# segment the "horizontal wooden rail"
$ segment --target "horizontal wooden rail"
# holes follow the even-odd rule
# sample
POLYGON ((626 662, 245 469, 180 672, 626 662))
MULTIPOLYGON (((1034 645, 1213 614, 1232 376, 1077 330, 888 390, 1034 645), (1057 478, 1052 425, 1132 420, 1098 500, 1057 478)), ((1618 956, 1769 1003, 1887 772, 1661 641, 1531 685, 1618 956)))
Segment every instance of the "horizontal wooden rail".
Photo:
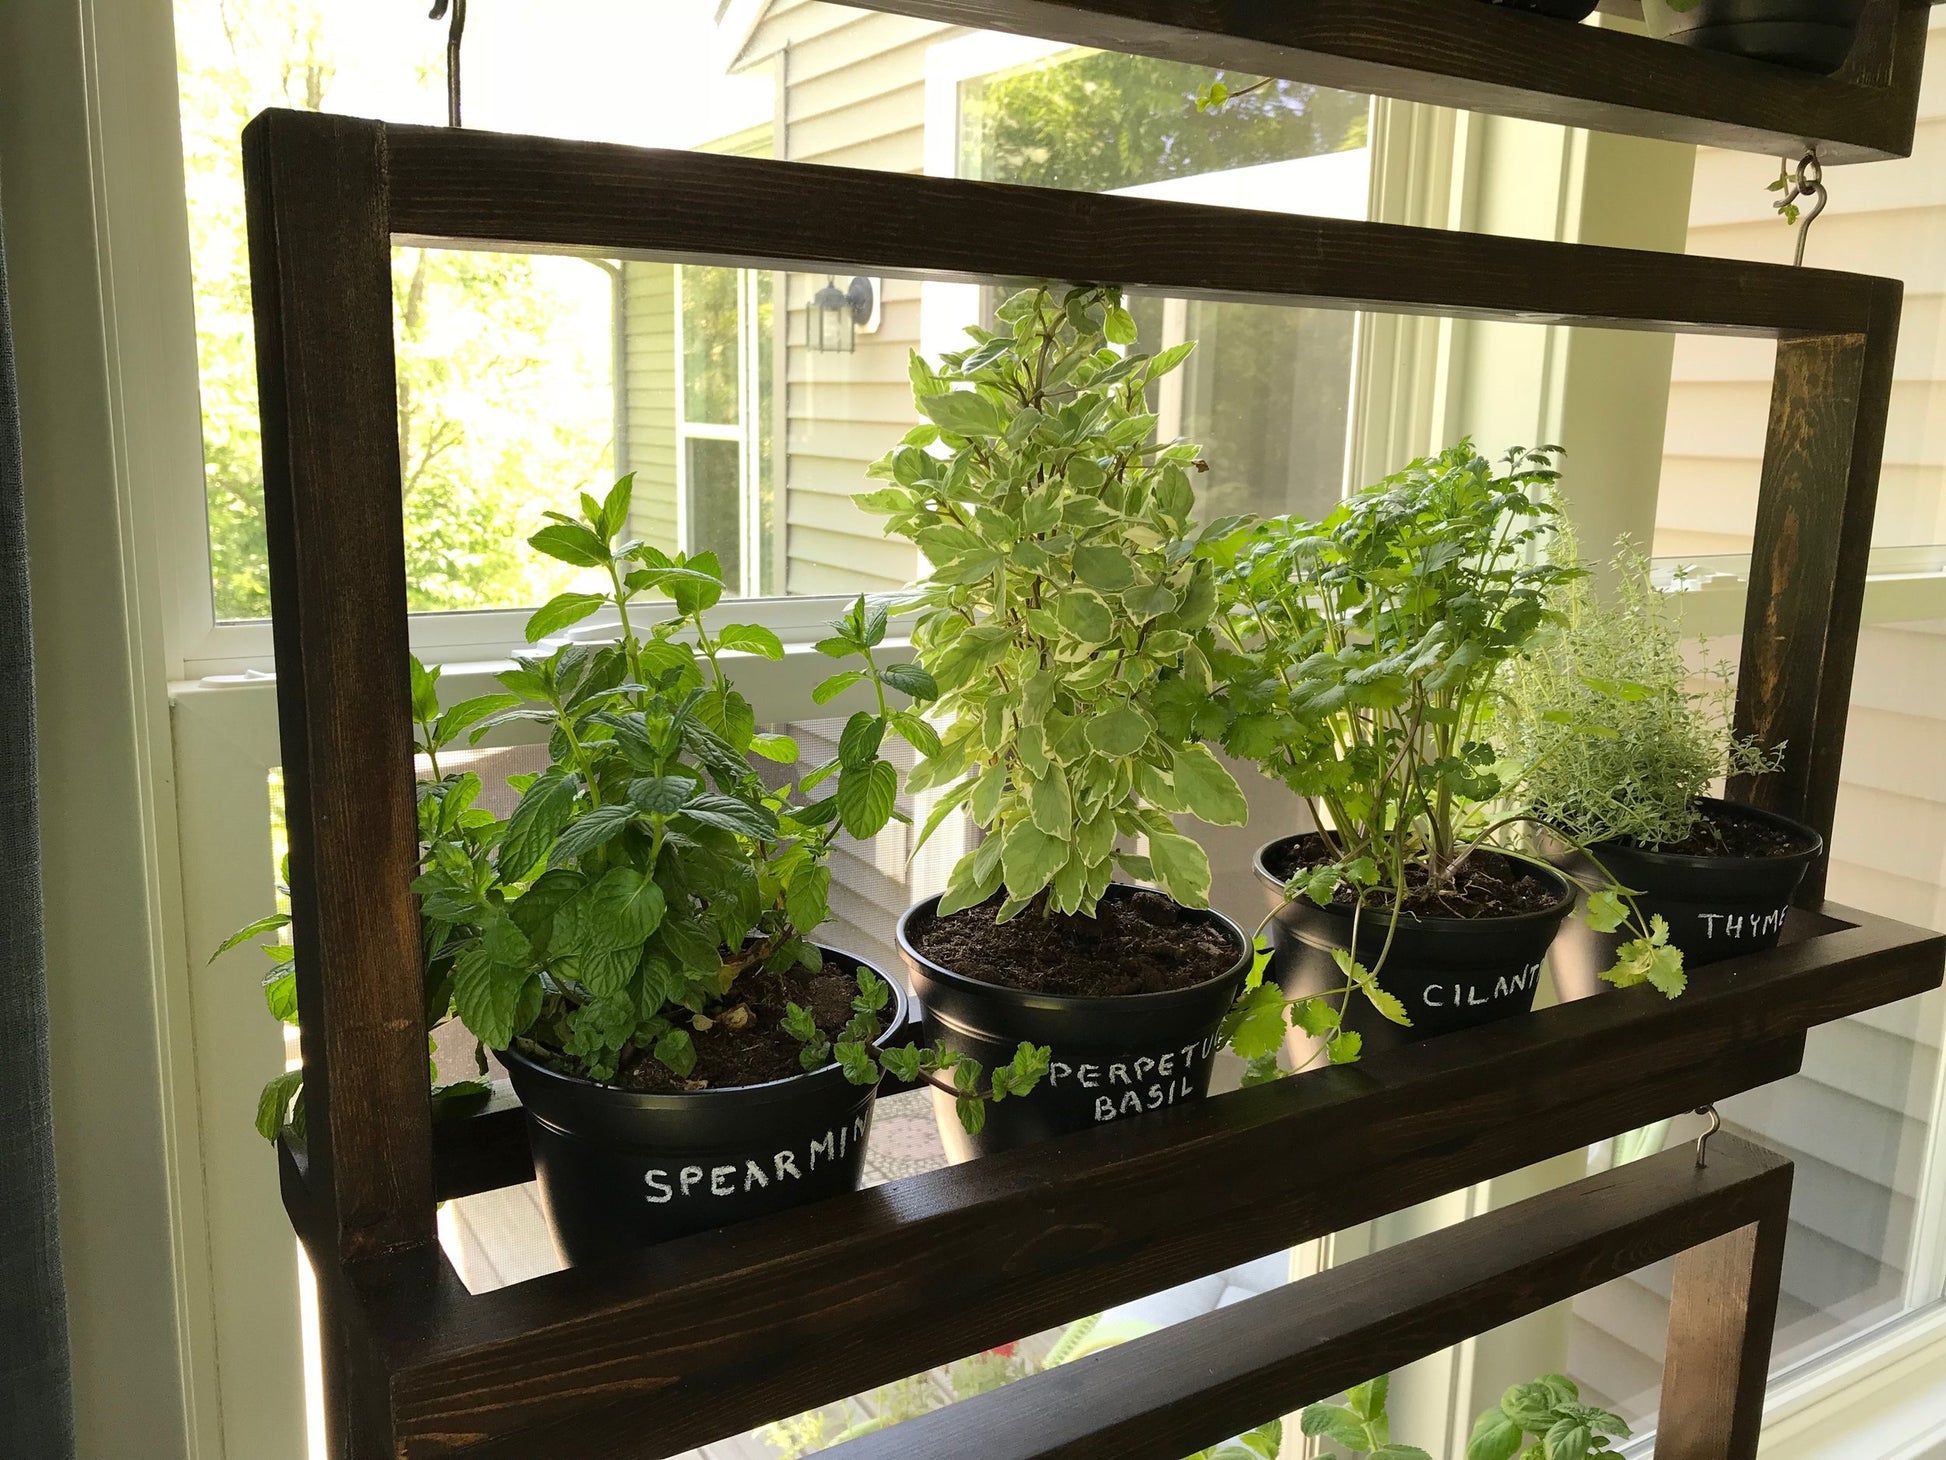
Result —
POLYGON ((1623 32, 1585 27, 1474 0, 1012 0, 875 0, 875 8, 934 20, 1483 112, 1753 152, 1795 156, 1814 145, 1827 163, 1906 157, 1911 151, 1928 18, 1924 0, 1869 0, 1855 51, 1838 75, 1823 77, 1623 32))
MULTIPOLYGON (((852 270, 887 275, 955 279, 1102 280, 1189 297, 1689 332, 1779 336, 1862 333, 1902 291, 1898 281, 1830 271, 1043 188, 495 133, 387 125, 383 134, 390 229, 403 242, 648 256, 700 263, 852 270)), ((253 123, 312 131, 335 119, 272 111, 253 123)))
MULTIPOLYGON (((588 1458, 658 1455, 708 1441, 1431 1197, 1794 1073, 1806 1028, 1937 986, 1946 937, 1840 909, 1837 917, 1798 914, 1796 931, 1825 930, 1712 971, 1675 1004, 1645 989, 1603 996, 1135 1121, 889 1184, 781 1216, 671 1243, 619 1262, 561 1272, 493 1292, 469 1295, 438 1252, 352 1266, 339 1276, 383 1374, 396 1452, 411 1459, 530 1456, 545 1437, 570 1437, 588 1458)), ((464 1143, 464 1124, 441 1128, 441 1143, 464 1143)))
POLYGON ((1172 1460, 1662 1259, 1681 1254, 1673 1294, 1656 1455, 1666 1459, 1749 1460, 1754 1454, 1789 1211, 1792 1169, 1789 1161, 1758 1146, 1721 1134, 1711 1140, 1702 1168, 1687 1146, 1569 1185, 852 1441, 829 1452, 834 1460, 905 1460, 912 1456, 977 1456, 984 1460, 1172 1460), (1754 1370, 1755 1393, 1742 1382, 1754 1370))

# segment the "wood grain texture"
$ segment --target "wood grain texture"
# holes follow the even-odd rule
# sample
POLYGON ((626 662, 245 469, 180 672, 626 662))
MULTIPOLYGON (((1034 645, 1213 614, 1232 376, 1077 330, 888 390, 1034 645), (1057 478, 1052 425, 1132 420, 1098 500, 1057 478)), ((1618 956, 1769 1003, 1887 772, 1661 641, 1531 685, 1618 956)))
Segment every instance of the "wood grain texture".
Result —
MULTIPOLYGON (((1767 1248, 1780 1247, 1788 1221, 1791 1163, 1755 1145, 1718 1136, 1702 1170, 1685 1147, 1538 1196, 847 1443, 828 1452, 835 1460, 901 1460, 910 1456, 977 1456, 984 1460, 1172 1460, 1601 1284, 1677 1253, 1678 1303, 1684 1274, 1705 1273, 1692 1259, 1743 1250, 1761 1232, 1767 1248)), ((1733 1280, 1715 1283, 1716 1267, 1691 1286, 1720 1300, 1723 1323, 1687 1330, 1668 1367, 1693 1366, 1689 1394, 1701 1398, 1699 1378, 1727 1368, 1742 1373, 1750 1346, 1736 1315, 1762 1318, 1765 1357, 1780 1272, 1743 1263, 1733 1280)), ((1713 1432, 1722 1436, 1747 1415, 1751 1448, 1671 1449, 1666 1396, 1655 1451, 1664 1460, 1750 1460, 1762 1405, 1762 1366, 1755 1391, 1723 1391, 1713 1432)))
POLYGON ((375 123, 272 112, 251 123, 244 141, 265 469, 265 503, 312 1186, 326 1195, 336 1247, 348 1261, 433 1240, 430 1126, 418 908, 409 886, 417 867, 389 239, 385 222, 385 132, 375 123))
POLYGON ((480 1296, 454 1300, 441 1260, 389 1264, 383 1277, 356 1277, 371 1332, 386 1336, 397 1442, 406 1457, 525 1456, 544 1436, 571 1437, 587 1460, 659 1454, 748 1427, 1433 1196, 1788 1074, 1798 1066, 1804 1028, 1937 985, 1944 938, 1846 912, 1858 923, 1742 960, 1671 1005, 1645 989, 1589 1000, 1187 1108, 846 1196, 784 1216, 666 1245, 613 1265, 567 1271, 480 1296))
POLYGON ((946 23, 999 31, 1565 125, 1776 155, 1800 155, 1813 144, 1827 163, 1906 157, 1911 150, 1927 19, 1924 0, 1868 0, 1859 42, 1842 72, 1826 78, 1616 31, 1604 31, 1468 0, 877 0, 873 8, 946 23))
MULTIPOLYGON (((1663 1384, 1658 1412, 1656 1454, 1659 1460, 1756 1460, 1782 1270, 1787 1223, 1781 1219, 1754 1223, 1682 1252, 1675 1261, 1663 1384)), ((1709 1141, 1708 1159, 1713 1167, 1720 1160, 1721 1136, 1709 1141)))
POLYGON ((1188 297, 1391 310, 1544 323, 1578 322, 1673 331, 1762 335, 1856 333, 1866 329, 1885 282, 1857 275, 1733 261, 829 166, 490 133, 388 126, 392 229, 414 243, 462 242, 475 247, 570 250, 720 264, 841 269, 872 274, 976 280, 1104 280, 1188 297))
POLYGON ((1738 683, 1736 722, 1740 732, 1785 748, 1782 771, 1732 782, 1729 795, 1809 822, 1826 836, 1826 853, 1810 868, 1796 898, 1800 905, 1817 906, 1824 893, 1866 582, 1902 295, 1897 281, 1885 281, 1866 331, 1856 334, 1779 341, 1758 503, 1738 683))

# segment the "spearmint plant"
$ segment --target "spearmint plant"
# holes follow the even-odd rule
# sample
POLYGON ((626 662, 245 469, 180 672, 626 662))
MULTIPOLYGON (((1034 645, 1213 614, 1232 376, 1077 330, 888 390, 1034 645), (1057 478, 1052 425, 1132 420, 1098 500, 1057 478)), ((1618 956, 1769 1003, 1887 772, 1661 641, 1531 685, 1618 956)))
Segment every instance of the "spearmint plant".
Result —
MULTIPOLYGON (((1209 550, 1223 564, 1220 648, 1212 660, 1228 716, 1222 743, 1308 801, 1325 857, 1291 877, 1285 895, 1353 907, 1353 947, 1333 952, 1347 983, 1328 995, 1288 1005, 1291 1018, 1325 1045, 1334 1062, 1357 1057, 1357 1042, 1338 1035, 1345 1000, 1358 991, 1394 1023, 1409 1023, 1404 1006, 1377 981, 1407 902, 1434 912, 1457 897, 1461 875, 1482 849, 1533 862, 1510 832, 1533 819, 1526 768, 1511 764, 1498 742, 1501 667, 1529 651, 1544 625, 1558 616, 1550 601, 1582 573, 1543 551, 1555 528, 1556 448, 1515 449, 1498 470, 1464 441, 1353 496, 1320 522, 1281 518, 1250 525, 1209 550), (1370 969, 1355 956, 1362 919, 1386 918, 1386 944, 1370 969)), ((1613 981, 1652 981, 1673 997, 1683 984, 1680 953, 1667 945, 1667 928, 1636 920, 1613 981)), ((1238 1050, 1268 1076, 1285 1006, 1274 988, 1257 983, 1231 1017, 1238 1050)), ((1591 885, 1591 921, 1610 931, 1634 915, 1624 889, 1591 885)))
POLYGON ((933 572, 919 588, 914 647, 938 688, 943 733, 910 779, 913 790, 950 785, 923 834, 962 806, 989 835, 956 865, 938 910, 943 917, 1002 893, 1001 921, 1028 909, 1091 915, 1116 871, 1158 884, 1183 906, 1207 906, 1211 875, 1204 851, 1169 819, 1183 811, 1215 825, 1242 825, 1247 814, 1241 790, 1196 733, 1214 687, 1207 631, 1216 605, 1215 565, 1194 553, 1200 539, 1235 522, 1192 527, 1198 448, 1185 442, 1156 445, 1145 389, 1188 356, 1188 343, 1152 356, 1137 351, 1135 325, 1113 287, 1051 288, 1024 289, 999 306, 996 332, 970 328, 971 348, 946 354, 937 372, 915 352, 909 368, 918 409, 928 418, 868 473, 889 484, 857 499, 925 553, 933 572), (1145 837, 1146 855, 1117 843, 1145 837))
MULTIPOLYGON (((753 1017, 738 980, 822 962, 809 936, 828 914, 830 848, 839 831, 870 838, 896 817, 897 772, 881 752, 888 731, 926 750, 937 740, 917 712, 892 706, 886 688, 923 701, 934 693, 929 676, 911 664, 879 662, 889 614, 859 598, 817 650, 862 664, 826 679, 814 696, 822 704, 856 683, 872 685, 877 707, 850 716, 833 760, 774 790, 754 769, 751 756, 794 765, 800 752, 791 737, 759 733, 750 703, 732 684, 725 664, 737 653, 781 659, 783 644, 761 625, 709 623, 723 590, 714 555, 672 556, 626 537, 632 480, 624 477, 600 503, 584 494, 579 517, 558 514, 529 541, 539 551, 606 576, 607 591, 562 593, 530 617, 526 637, 534 643, 610 606, 620 629, 613 644, 567 643, 499 675, 504 691, 440 711, 435 673, 415 671, 412 709, 436 778, 421 789, 423 871, 416 881, 428 955, 428 1012, 453 1010, 486 1048, 509 1047, 592 1081, 608 1082, 633 1060, 654 1059, 680 1082, 696 1067, 694 1036, 720 1022, 737 1029, 753 1017), (437 751, 515 721, 546 726, 550 764, 541 773, 510 778, 521 799, 505 822, 471 806, 481 787, 473 773, 439 776, 437 751)), ((901 1077, 945 1083, 970 1126, 983 1119, 984 1101, 1028 1092, 1046 1067, 1046 1052, 1026 1046, 981 1089, 979 1065, 938 1050, 875 1051, 891 991, 875 974, 861 970, 850 1022, 829 1038, 802 1007, 789 1005, 783 1027, 802 1043, 805 1069, 836 1062, 855 1084, 876 1083, 881 1059, 901 1077)))
MULTIPOLYGON (((473 805, 482 785, 472 772, 442 773, 437 756, 494 707, 482 700, 442 713, 438 703, 439 668, 426 668, 415 656, 410 662, 414 749, 429 762, 430 778, 416 782, 416 808, 422 868, 444 848, 481 848, 488 842, 497 823, 494 815, 473 805)), ((261 985, 270 1014, 291 1027, 298 1026, 295 949, 279 935, 292 924, 289 914, 279 910, 232 932, 213 953, 210 961, 233 948, 256 939, 272 964, 261 985)), ((456 952, 447 931, 426 923, 422 928, 425 1023, 430 1053, 433 1029, 452 1016, 453 975, 456 952)), ((260 1095, 254 1124, 263 1138, 274 1141, 286 1127, 301 1144, 306 1129, 301 1070, 283 1072, 268 1081, 260 1095)), ((437 1110, 483 1097, 489 1090, 484 1081, 470 1078, 441 1084, 429 1058, 434 1106, 437 1110)), ((278 894, 288 898, 288 857, 278 894)))

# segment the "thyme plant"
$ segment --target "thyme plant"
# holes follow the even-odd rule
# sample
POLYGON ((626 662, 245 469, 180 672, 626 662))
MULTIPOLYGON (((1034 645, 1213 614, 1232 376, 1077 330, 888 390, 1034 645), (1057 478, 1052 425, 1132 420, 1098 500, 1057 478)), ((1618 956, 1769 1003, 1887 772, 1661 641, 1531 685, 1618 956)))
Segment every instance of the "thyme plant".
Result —
POLYGON ((1504 719, 1511 756, 1528 765, 1527 794, 1538 815, 1584 845, 1619 840, 1650 849, 1687 840, 1703 819, 1696 803, 1720 777, 1766 773, 1781 768, 1782 746, 1767 751, 1754 737, 1737 736, 1731 726, 1732 669, 1720 662, 1705 670, 1705 688, 1693 690, 1678 620, 1667 597, 1654 586, 1646 558, 1627 549, 1614 560, 1613 591, 1605 603, 1585 576, 1566 583, 1559 597, 1560 618, 1525 657, 1507 664, 1504 719))
POLYGON ((1186 812, 1214 825, 1242 825, 1247 813, 1241 790, 1197 735, 1213 688, 1207 633, 1217 599, 1213 564, 1193 551, 1203 537, 1235 524, 1192 527, 1198 448, 1182 441, 1159 445, 1144 391, 1189 355, 1188 343, 1151 356, 1136 350, 1136 328, 1114 287, 1024 289, 999 306, 996 332, 971 328, 972 347, 945 355, 937 372, 915 353, 909 367, 918 409, 928 418, 869 472, 889 484, 857 499, 920 549, 934 567, 917 592, 916 653, 940 690, 935 709, 946 727, 909 782, 914 790, 950 785, 923 834, 962 806, 989 835, 955 867, 938 910, 943 917, 1002 893, 1001 921, 1028 909, 1092 915, 1117 869, 1191 907, 1207 906, 1211 871, 1201 846, 1177 830, 1170 814, 1186 812), (1146 853, 1133 852, 1122 838, 1146 838, 1146 853))

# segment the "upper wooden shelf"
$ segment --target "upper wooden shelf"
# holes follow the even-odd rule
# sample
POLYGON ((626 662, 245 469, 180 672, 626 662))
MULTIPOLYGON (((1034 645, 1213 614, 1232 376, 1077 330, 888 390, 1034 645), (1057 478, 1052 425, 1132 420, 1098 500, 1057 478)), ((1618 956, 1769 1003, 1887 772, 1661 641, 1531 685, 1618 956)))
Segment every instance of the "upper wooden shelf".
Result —
POLYGON ((1911 151, 1929 9, 1928 0, 1867 0, 1858 45, 1840 74, 1823 77, 1613 30, 1573 24, 1476 0, 873 0, 872 8, 950 23, 1564 125, 1794 158, 1813 146, 1827 164, 1906 157, 1911 151))

